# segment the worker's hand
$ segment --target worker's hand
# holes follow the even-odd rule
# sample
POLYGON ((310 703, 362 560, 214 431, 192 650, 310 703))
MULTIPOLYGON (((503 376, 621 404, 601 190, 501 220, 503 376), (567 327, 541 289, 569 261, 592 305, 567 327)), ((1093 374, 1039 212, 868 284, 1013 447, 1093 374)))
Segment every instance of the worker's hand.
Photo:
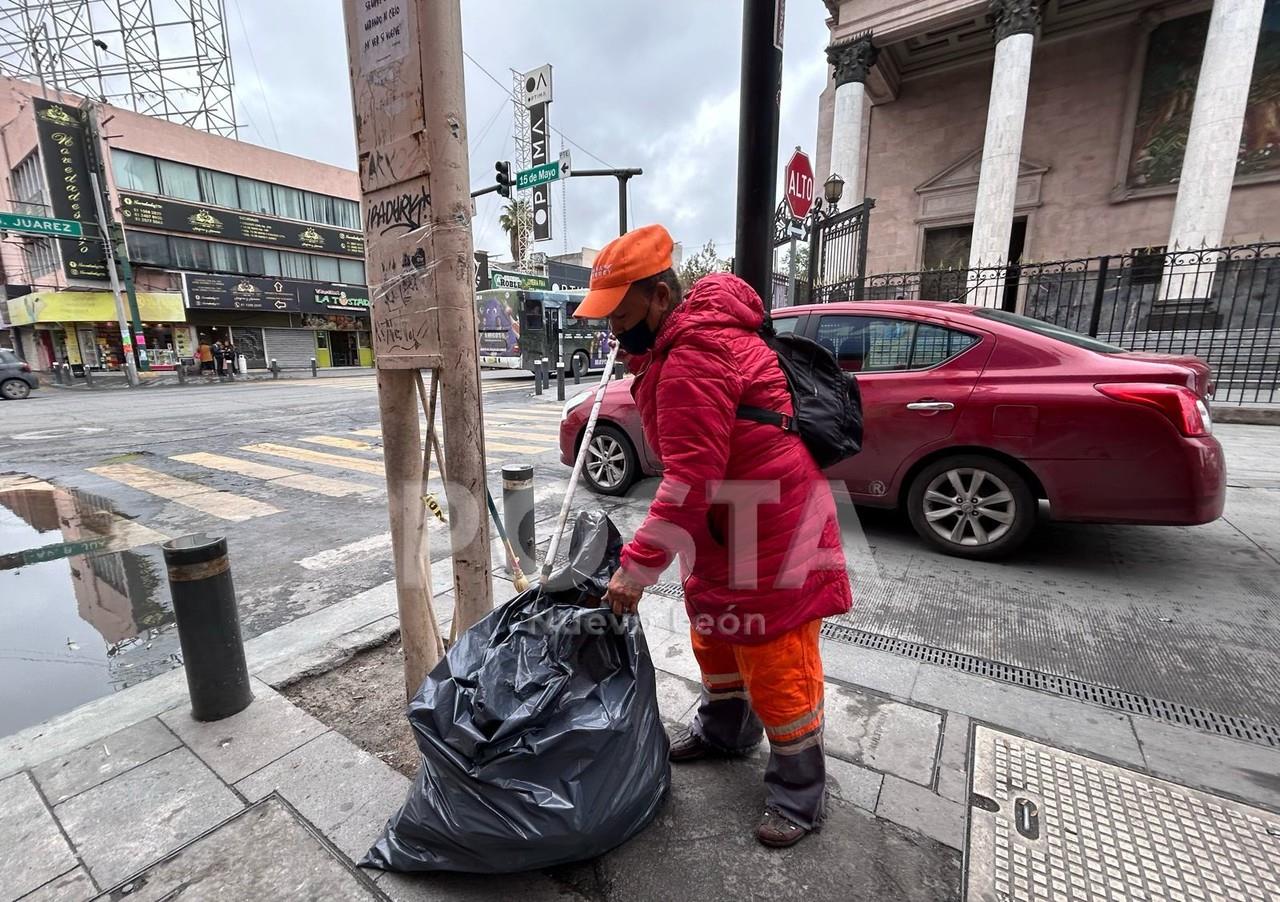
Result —
POLYGON ((613 573, 605 593, 604 603, 611 607, 614 613, 619 616, 636 612, 643 591, 643 587, 626 576, 624 569, 620 567, 613 573))

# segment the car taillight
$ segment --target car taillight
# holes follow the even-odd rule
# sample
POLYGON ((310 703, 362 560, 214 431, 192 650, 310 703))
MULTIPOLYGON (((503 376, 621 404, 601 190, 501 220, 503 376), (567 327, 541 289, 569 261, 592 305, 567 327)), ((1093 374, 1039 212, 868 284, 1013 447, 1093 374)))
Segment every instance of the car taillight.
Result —
POLYGON ((19 368, 21 372, 27 373, 31 372, 31 368, 29 364, 25 362, 20 364, 19 368))
POLYGON ((1186 437, 1209 435, 1210 423, 1206 408, 1192 390, 1184 386, 1155 383, 1101 383, 1094 386, 1100 393, 1114 400, 1146 406, 1160 412, 1186 437))

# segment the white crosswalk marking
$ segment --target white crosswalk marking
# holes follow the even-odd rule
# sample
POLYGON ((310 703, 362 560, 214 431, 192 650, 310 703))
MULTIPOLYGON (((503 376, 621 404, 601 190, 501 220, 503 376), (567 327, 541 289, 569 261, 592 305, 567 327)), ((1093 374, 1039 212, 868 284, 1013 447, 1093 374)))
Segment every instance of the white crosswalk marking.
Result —
POLYGON ((372 445, 363 441, 335 436, 323 435, 300 436, 300 441, 347 450, 373 453, 381 455, 383 452, 381 447, 372 445))
POLYGON ((211 489, 206 486, 133 464, 112 464, 89 468, 89 471, 143 492, 167 499, 221 519, 237 522, 278 513, 280 509, 266 503, 227 492, 211 489))
POLYGON ((380 489, 375 486, 323 477, 262 463, 205 452, 194 452, 189 454, 173 455, 171 459, 250 478, 263 480, 287 487, 332 497, 344 497, 352 495, 377 493, 380 489))
MULTIPOLYGON (((383 462, 357 458, 272 443, 257 443, 243 446, 241 450, 273 456, 296 461, 316 463, 385 477, 383 462)), ((432 476, 438 475, 433 472, 432 476)))

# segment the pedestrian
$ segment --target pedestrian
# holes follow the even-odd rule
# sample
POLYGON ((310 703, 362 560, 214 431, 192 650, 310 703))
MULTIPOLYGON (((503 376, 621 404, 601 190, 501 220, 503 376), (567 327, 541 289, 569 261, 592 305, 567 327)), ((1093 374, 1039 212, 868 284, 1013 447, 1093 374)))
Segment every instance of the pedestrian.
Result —
POLYGON ((214 341, 212 348, 212 352, 217 375, 221 380, 225 375, 225 355, 223 345, 220 339, 214 341))
POLYGON ((199 372, 203 374, 213 370, 214 364, 214 360, 212 350, 206 336, 201 336, 197 351, 197 358, 199 365, 199 372))
POLYGON ((680 559, 693 651, 701 670, 702 696, 691 725, 671 738, 671 762, 743 756, 765 736, 771 745, 765 772, 765 809, 754 831, 759 842, 772 847, 791 846, 819 826, 824 813, 823 676, 819 644, 820 619, 850 610, 851 593, 831 489, 797 433, 737 416, 740 404, 791 414, 791 397, 776 355, 757 334, 764 320, 762 300, 750 286, 731 274, 716 273, 699 280, 685 299, 671 262, 673 240, 664 228, 655 224, 631 231, 608 244, 595 259, 588 294, 575 315, 607 318, 636 378, 632 388, 645 435, 663 463, 663 476, 646 518, 622 553, 604 599, 619 616, 636 611, 644 588, 654 583, 677 555, 680 559))
POLYGON ((224 346, 224 357, 227 362, 228 368, 232 374, 239 374, 237 356, 237 352, 233 342, 229 339, 224 346))

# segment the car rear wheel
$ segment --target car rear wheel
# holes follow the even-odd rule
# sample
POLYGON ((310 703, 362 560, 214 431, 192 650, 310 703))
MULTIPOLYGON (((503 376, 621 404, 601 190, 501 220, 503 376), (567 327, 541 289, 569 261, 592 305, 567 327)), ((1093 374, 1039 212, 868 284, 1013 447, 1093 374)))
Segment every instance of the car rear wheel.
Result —
POLYGON ((978 455, 959 455, 937 461, 924 468, 913 480, 908 496, 908 513, 914 529, 925 541, 947 554, 974 559, 993 559, 1009 555, 1027 540, 1035 524, 1037 501, 1024 476, 1003 462, 978 455))
POLYGON ((20 379, 8 379, 0 383, 0 396, 7 400, 18 400, 27 398, 30 393, 30 386, 24 381, 20 379))
POLYGON ((580 350, 573 353, 570 360, 570 375, 579 378, 587 374, 589 367, 590 360, 588 354, 584 351, 580 350))
POLYGON ((592 436, 584 464, 583 471, 589 487, 595 492, 606 495, 620 495, 626 492, 639 476, 639 468, 636 453, 629 440, 621 430, 609 424, 598 424, 592 436))

